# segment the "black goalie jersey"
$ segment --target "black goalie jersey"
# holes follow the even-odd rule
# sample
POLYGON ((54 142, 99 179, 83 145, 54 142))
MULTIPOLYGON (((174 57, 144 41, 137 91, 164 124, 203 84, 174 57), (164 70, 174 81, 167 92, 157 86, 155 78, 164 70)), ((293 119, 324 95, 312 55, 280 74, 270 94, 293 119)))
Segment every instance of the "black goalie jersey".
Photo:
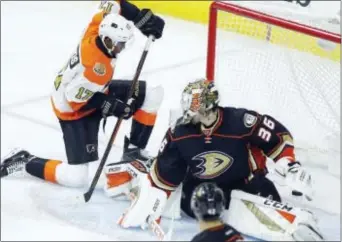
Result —
POLYGON ((288 130, 279 122, 272 117, 267 115, 261 115, 257 112, 244 109, 228 108, 219 107, 218 119, 213 127, 207 129, 200 124, 195 125, 193 124, 181 125, 168 129, 160 147, 158 155, 151 168, 150 175, 152 180, 156 186, 165 190, 170 191, 174 190, 184 179, 188 173, 200 181, 210 181, 218 183, 221 187, 230 186, 234 183, 243 181, 247 183, 256 171, 265 170, 266 156, 276 161, 285 156, 294 161, 294 149, 292 136, 288 130))

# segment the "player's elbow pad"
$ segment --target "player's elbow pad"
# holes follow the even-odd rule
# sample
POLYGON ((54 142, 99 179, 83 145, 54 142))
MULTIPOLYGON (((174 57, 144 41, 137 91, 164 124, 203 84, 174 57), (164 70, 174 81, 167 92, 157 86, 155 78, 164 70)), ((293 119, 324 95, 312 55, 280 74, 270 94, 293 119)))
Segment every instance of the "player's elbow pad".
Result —
POLYGON ((81 111, 87 111, 93 109, 100 109, 104 101, 106 100, 107 96, 106 94, 100 92, 96 92, 87 102, 81 109, 81 111))

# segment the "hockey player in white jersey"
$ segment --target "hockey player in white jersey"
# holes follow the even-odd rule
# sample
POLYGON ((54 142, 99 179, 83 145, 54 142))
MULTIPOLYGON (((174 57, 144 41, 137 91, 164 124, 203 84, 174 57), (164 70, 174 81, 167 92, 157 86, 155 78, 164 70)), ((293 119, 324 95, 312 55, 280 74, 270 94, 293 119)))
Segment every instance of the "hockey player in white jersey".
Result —
MULTIPOLYGON (((158 109, 163 97, 163 90, 161 86, 151 86, 144 81, 139 81, 138 92, 134 94, 128 103, 124 103, 129 92, 131 81, 127 80, 112 80, 115 69, 115 63, 120 54, 131 42, 134 36, 134 25, 146 36, 153 35, 157 40, 163 36, 164 20, 155 15, 148 9, 139 9, 134 5, 125 0, 119 1, 102 1, 99 10, 94 14, 73 54, 57 75, 54 82, 54 89, 51 96, 51 104, 60 124, 64 141, 67 161, 56 160, 51 158, 47 159, 35 156, 24 150, 15 150, 1 163, 1 178, 14 173, 24 171, 31 175, 50 182, 72 187, 86 187, 91 180, 99 164, 98 147, 98 137, 100 121, 109 116, 123 117, 127 119, 133 117, 131 131, 129 137, 125 137, 124 144, 123 159, 133 159, 146 160, 147 158, 144 151, 154 126, 158 109)), ((47 139, 41 142, 49 142, 47 139)))
POLYGON ((307 240, 320 242, 323 238, 317 226, 317 221, 313 213, 284 202, 274 183, 266 177, 267 172, 266 157, 274 161, 276 171, 293 193, 288 195, 300 196, 304 199, 312 199, 311 174, 295 159, 293 138, 290 132, 279 121, 268 115, 263 115, 251 110, 219 106, 219 93, 214 84, 202 79, 187 85, 182 94, 183 115, 167 132, 162 142, 157 156, 152 162, 150 170, 136 161, 131 164, 119 165, 108 165, 105 170, 106 174, 111 177, 120 176, 126 173, 128 182, 107 187, 107 194, 113 196, 133 193, 133 200, 131 205, 117 222, 124 228, 145 226, 146 221, 160 220, 161 216, 174 217, 179 217, 180 209, 188 215, 194 217, 190 204, 191 194, 198 185, 208 181, 215 182, 224 192, 227 201, 225 217, 226 222, 242 233, 257 238, 265 240, 300 241, 307 240), (173 204, 176 204, 176 213, 172 212, 173 204))

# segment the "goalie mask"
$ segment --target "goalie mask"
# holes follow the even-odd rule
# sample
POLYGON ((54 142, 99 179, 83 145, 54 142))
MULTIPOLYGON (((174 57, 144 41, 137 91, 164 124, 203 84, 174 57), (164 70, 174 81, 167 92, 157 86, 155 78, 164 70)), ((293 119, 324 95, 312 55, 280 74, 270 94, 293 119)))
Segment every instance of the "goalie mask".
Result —
POLYGON ((206 117, 209 113, 217 108, 219 101, 219 94, 213 82, 209 82, 208 80, 204 79, 200 79, 196 81, 188 84, 183 91, 182 96, 181 103, 183 114, 182 124, 186 124, 190 122, 196 123, 200 122, 201 117, 206 117))

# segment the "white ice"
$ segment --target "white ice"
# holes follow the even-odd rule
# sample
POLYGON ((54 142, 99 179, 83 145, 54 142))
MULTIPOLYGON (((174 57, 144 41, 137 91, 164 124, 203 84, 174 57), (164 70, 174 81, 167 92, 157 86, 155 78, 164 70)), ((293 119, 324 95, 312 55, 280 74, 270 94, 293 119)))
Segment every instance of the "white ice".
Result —
MULTIPOLYGON (((38 156, 65 160, 64 146, 58 122, 51 109, 49 95, 55 75, 72 52, 95 7, 93 2, 7 2, 1 2, 1 152, 2 156, 15 146, 23 147, 38 156)), ((91 201, 84 205, 74 204, 73 199, 77 194, 82 194, 83 190, 65 188, 28 177, 20 178, 9 177, 1 180, 1 240, 155 240, 148 231, 120 229, 115 222, 128 205, 127 201, 113 201, 103 195, 101 191, 97 191, 91 201)), ((153 153, 155 153, 168 125, 169 109, 178 105, 181 91, 185 83, 205 75, 205 69, 207 30, 205 26, 165 17, 166 25, 163 38, 152 44, 141 78, 152 84, 162 84, 165 90, 165 99, 162 104, 154 131, 147 148, 153 153)), ((308 206, 319 209, 320 226, 329 240, 340 240, 340 223, 339 219, 340 209, 340 178, 332 175, 325 170, 317 167, 312 169, 315 178, 316 198, 315 202, 308 206)), ((132 78, 134 72, 146 39, 138 32, 134 45, 121 56, 116 69, 115 78, 132 78)), ((176 222, 173 240, 189 240, 198 230, 195 222, 189 219, 176 222)), ((112 151, 113 155, 119 158, 124 135, 129 131, 130 122, 126 122, 122 126, 112 151)), ((108 122, 105 134, 100 133, 100 151, 103 151, 115 122, 114 118, 108 122)), ((169 221, 165 220, 161 225, 166 229, 169 221)))

